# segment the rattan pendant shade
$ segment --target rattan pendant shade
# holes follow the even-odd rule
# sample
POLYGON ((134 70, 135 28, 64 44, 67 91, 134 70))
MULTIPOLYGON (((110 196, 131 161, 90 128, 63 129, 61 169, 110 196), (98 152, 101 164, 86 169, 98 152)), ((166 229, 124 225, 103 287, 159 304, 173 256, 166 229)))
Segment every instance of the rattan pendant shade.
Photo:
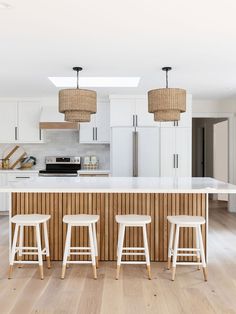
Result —
POLYGON ((148 92, 148 110, 150 113, 154 113, 154 121, 176 121, 180 120, 180 113, 185 112, 186 110, 186 92, 184 89, 174 88, 168 88, 168 71, 172 69, 170 67, 166 67, 162 69, 166 72, 166 88, 155 89, 148 92))
POLYGON ((65 114, 65 121, 76 122, 90 122, 91 118, 91 114, 96 113, 97 109, 97 95, 95 91, 83 89, 79 89, 78 82, 78 72, 83 69, 79 67, 74 67, 73 70, 77 71, 77 89, 64 89, 59 91, 59 112, 60 112, 65 114))

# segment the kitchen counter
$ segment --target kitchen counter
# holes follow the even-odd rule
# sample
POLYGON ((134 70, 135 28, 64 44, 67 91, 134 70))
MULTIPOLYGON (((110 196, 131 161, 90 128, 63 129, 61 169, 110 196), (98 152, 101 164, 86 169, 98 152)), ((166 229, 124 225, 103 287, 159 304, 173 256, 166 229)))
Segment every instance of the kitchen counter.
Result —
POLYGON ((211 178, 150 178, 140 177, 136 178, 132 177, 71 177, 40 177, 36 176, 26 181, 14 182, 10 182, 5 185, 0 183, 0 192, 43 192, 54 193, 58 192, 97 193, 197 193, 228 193, 226 194, 236 193, 236 186, 231 184, 222 182, 211 178))
MULTIPOLYGON (((167 215, 192 215, 203 216, 206 220, 206 224, 202 226, 202 232, 205 249, 207 255, 208 219, 208 193, 236 193, 236 186, 209 178, 155 178, 87 177, 59 178, 33 176, 33 178, 16 182, 10 182, 0 185, 0 192, 10 192, 12 198, 10 215, 37 213, 51 215, 49 226, 51 260, 62 260, 67 227, 63 223, 63 216, 69 214, 98 214, 100 218, 97 224, 97 232, 100 260, 109 261, 116 261, 118 227, 114 217, 118 214, 139 214, 150 215, 152 222, 147 227, 151 261, 167 261, 169 226, 167 219, 167 215)), ((125 246, 142 246, 142 234, 140 228, 130 228, 125 235, 125 246)), ((180 247, 195 247, 195 232, 191 228, 180 231, 180 247)), ((72 246, 87 246, 88 242, 87 230, 81 229, 72 232, 72 246)), ((32 230, 25 228, 25 246, 33 246, 35 234, 32 230)), ((188 256, 181 259, 187 261, 192 261, 194 257, 188 256)), ((126 256, 127 261, 134 257, 126 256)), ((84 258, 80 256, 73 256, 74 258, 84 258)), ((136 258, 141 261, 142 256, 136 258)))

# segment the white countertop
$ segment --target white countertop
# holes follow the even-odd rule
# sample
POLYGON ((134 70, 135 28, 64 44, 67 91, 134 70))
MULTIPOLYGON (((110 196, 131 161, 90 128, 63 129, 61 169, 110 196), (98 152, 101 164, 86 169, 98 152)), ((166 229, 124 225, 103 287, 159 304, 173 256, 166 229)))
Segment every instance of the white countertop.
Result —
POLYGON ((175 178, 171 177, 167 178, 137 177, 139 178, 129 177, 51 177, 43 177, 35 176, 35 177, 17 182, 9 182, 6 184, 0 184, 0 192, 49 192, 65 192, 112 193, 228 193, 226 194, 236 193, 236 185, 226 183, 210 178, 175 178))

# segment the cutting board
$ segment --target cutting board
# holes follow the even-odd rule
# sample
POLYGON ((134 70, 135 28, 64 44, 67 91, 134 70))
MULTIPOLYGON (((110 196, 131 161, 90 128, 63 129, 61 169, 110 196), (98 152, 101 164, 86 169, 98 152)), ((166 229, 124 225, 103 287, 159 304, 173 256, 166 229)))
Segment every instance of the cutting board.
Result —
POLYGON ((9 169, 13 169, 16 168, 20 166, 20 161, 27 155, 23 147, 16 145, 9 145, 5 150, 3 154, 3 159, 6 158, 10 159, 9 160, 9 169))

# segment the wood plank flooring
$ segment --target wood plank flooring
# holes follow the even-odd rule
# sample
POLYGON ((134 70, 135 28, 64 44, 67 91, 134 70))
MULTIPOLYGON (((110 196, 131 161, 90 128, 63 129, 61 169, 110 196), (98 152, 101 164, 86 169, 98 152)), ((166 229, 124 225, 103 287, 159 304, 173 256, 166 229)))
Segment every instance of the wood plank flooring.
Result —
POLYGON ((70 313, 91 314, 95 313, 110 314, 116 313, 139 314, 147 313, 174 314, 182 313, 191 314, 225 313, 230 314, 236 313, 236 214, 231 214, 226 211, 224 203, 212 203, 210 211, 209 246, 209 280, 206 284, 203 280, 202 271, 196 271, 196 267, 178 267, 175 282, 170 281, 170 271, 165 270, 165 263, 152 263, 152 280, 148 281, 144 265, 123 265, 119 281, 115 281, 115 262, 101 262, 98 271, 98 281, 92 279, 91 265, 74 265, 67 269, 65 280, 60 280, 61 262, 52 262, 52 269, 45 269, 45 279, 40 281, 37 266, 26 265, 21 269, 15 267, 12 280, 7 280, 8 258, 8 218, 0 215, 0 228, 1 232, 0 243, 0 314, 15 313, 19 314, 38 313, 48 314, 53 313, 70 313))

